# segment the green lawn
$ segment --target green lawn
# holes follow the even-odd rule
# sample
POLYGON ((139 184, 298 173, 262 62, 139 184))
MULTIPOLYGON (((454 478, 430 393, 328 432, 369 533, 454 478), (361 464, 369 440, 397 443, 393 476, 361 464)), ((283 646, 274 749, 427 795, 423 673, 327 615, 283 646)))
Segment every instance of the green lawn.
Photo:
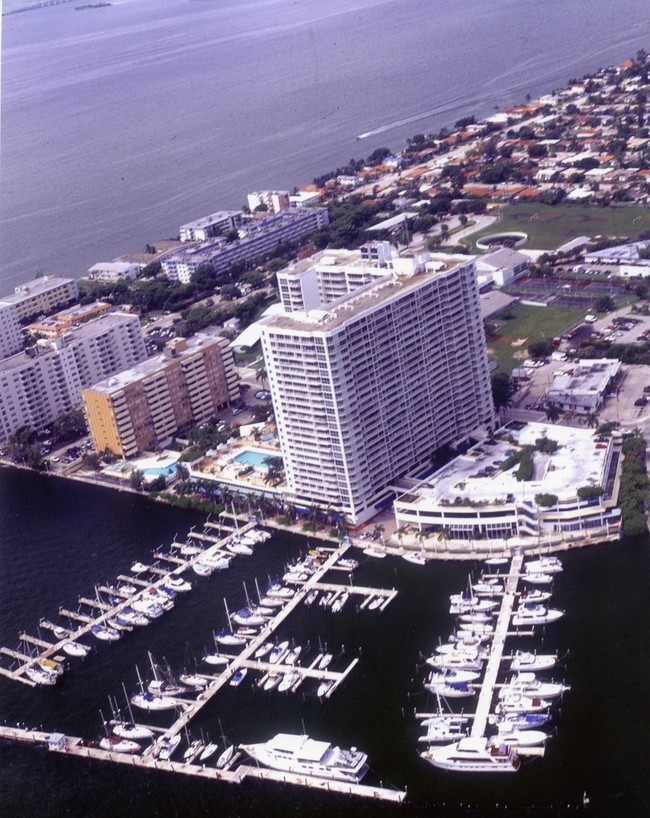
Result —
POLYGON ((508 320, 501 320, 500 316, 490 319, 490 323, 498 323, 499 327, 495 335, 487 339, 490 357, 495 360, 499 369, 511 373, 512 369, 521 365, 523 358, 514 357, 516 353, 525 353, 527 346, 537 341, 551 339, 562 334, 567 329, 583 318, 588 310, 563 308, 550 306, 541 307, 518 304, 505 312, 513 317, 508 320), (525 339, 524 343, 513 346, 513 341, 525 339))
POLYGON ((559 205, 554 207, 537 203, 522 203, 504 206, 501 210, 501 219, 490 227, 471 236, 471 252, 477 252, 474 243, 477 238, 490 233, 514 230, 528 233, 529 239, 525 246, 532 249, 547 250, 555 249, 571 239, 583 235, 595 236, 602 235, 628 236, 632 239, 636 239, 639 233, 650 229, 650 209, 642 207, 591 207, 580 205, 559 205))

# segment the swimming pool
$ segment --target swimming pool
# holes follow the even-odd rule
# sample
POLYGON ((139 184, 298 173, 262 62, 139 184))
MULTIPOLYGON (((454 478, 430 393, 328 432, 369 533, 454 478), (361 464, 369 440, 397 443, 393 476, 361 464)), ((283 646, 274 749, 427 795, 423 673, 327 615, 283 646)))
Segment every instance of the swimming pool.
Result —
POLYGON ((154 478, 162 475, 167 478, 174 474, 176 470, 176 463, 171 463, 164 467, 155 467, 147 468, 143 470, 143 477, 152 477, 154 478))
POLYGON ((249 465, 260 471, 268 471, 268 467, 264 461, 270 456, 274 456, 267 453, 253 450, 245 449, 233 459, 233 462, 249 465))

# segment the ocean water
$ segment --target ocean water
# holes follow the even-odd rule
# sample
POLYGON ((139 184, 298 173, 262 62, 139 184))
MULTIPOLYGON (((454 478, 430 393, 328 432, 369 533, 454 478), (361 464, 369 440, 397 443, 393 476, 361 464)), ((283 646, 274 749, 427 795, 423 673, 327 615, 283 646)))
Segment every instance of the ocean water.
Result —
MULTIPOLYGON (((471 565, 441 561, 420 568, 393 556, 379 561, 354 553, 363 563, 353 577, 356 584, 398 589, 398 596, 381 615, 347 606, 339 616, 317 606, 296 610, 281 627, 280 635, 305 646, 305 664, 324 643, 342 667, 358 655, 360 662, 330 700, 320 703, 308 683, 295 695, 259 692, 248 677, 240 687, 224 689, 190 728, 218 738, 221 724, 230 742, 260 741, 279 731, 307 731, 316 737, 360 747, 370 754, 370 780, 408 789, 409 801, 401 808, 260 782, 235 785, 189 781, 179 776, 57 756, 32 748, 0 744, 0 797, 4 814, 32 816, 103 816, 141 812, 148 816, 227 816, 362 815, 509 815, 558 816, 582 813, 584 792, 590 798, 589 816, 637 818, 648 814, 650 765, 647 741, 650 707, 650 538, 643 538, 564 554, 564 571, 556 581, 553 604, 566 610, 566 616, 534 637, 511 638, 508 647, 569 654, 552 676, 572 685, 555 715, 546 757, 524 765, 517 775, 486 777, 443 774, 421 761, 417 754, 419 729, 412 712, 434 707, 422 691, 422 660, 452 628, 447 596, 464 588, 471 565)), ((59 606, 75 609, 78 595, 93 596, 93 587, 127 571, 133 559, 148 560, 152 550, 202 524, 202 516, 155 504, 140 496, 4 468, 0 472, 0 644, 15 647, 19 630, 36 634, 40 617, 55 618, 59 606)), ((100 709, 107 715, 109 694, 123 701, 122 682, 131 693, 137 689, 137 670, 146 675, 148 650, 177 670, 211 643, 211 631, 225 624, 224 598, 231 610, 244 603, 246 595, 282 572, 284 564, 309 546, 308 538, 279 533, 249 558, 238 558, 230 571, 202 580, 192 576, 194 591, 179 598, 173 612, 111 645, 97 642, 97 652, 64 677, 54 689, 30 689, 0 677, 0 718, 93 739, 101 735, 100 709)), ((159 723, 168 725, 170 716, 162 714, 159 723)))
MULTIPOLYGON (((563 85, 568 78, 620 61, 649 43, 650 14, 646 0, 463 0, 191 0, 119 0, 109 7, 76 11, 72 3, 2 18, 2 108, 0 164, 0 285, 4 293, 41 271, 79 277, 93 264, 177 234, 180 224, 217 209, 241 207, 249 190, 298 186, 383 144, 398 150, 410 134, 435 130, 467 114, 487 115, 494 109, 563 85)), ((5 9, 26 3, 9 0, 5 9)))

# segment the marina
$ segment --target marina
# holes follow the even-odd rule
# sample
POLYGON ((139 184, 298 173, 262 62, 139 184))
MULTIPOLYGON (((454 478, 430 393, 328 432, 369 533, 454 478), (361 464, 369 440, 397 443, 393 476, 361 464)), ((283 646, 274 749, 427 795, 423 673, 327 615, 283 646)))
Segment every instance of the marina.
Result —
MULTIPOLYGON (((293 694, 306 682, 313 682, 312 695, 328 700, 356 667, 360 657, 352 656, 342 668, 331 668, 333 655, 321 647, 304 667, 300 661, 302 646, 275 638, 276 631, 309 597, 311 601, 320 596, 322 606, 336 614, 350 598, 358 599, 357 612, 367 609, 382 611, 398 595, 396 590, 353 584, 352 573, 359 563, 344 556, 353 543, 347 537, 341 543, 315 548, 301 561, 288 567, 284 576, 286 585, 270 580, 264 596, 255 580, 259 603, 251 603, 244 583, 247 606, 232 615, 224 598, 224 605, 229 628, 214 635, 218 653, 204 658, 218 672, 197 671, 180 675, 180 686, 168 665, 163 672, 149 653, 153 678, 146 688, 139 674, 141 692, 127 699, 128 721, 109 696, 114 717, 110 723, 102 718, 107 735, 98 742, 65 735, 2 727, 0 738, 46 744, 51 751, 201 776, 215 777, 238 784, 246 778, 259 778, 389 801, 402 801, 406 793, 392 788, 367 786, 360 783, 368 768, 365 754, 333 748, 326 742, 289 736, 291 744, 297 742, 295 764, 284 762, 277 768, 271 754, 267 765, 240 763, 264 745, 250 745, 248 754, 232 749, 227 762, 208 772, 206 766, 193 764, 206 743, 189 739, 188 728, 223 688, 240 685, 249 672, 256 676, 258 688, 293 694), (150 711, 167 710, 175 712, 173 724, 166 728, 134 720, 131 706, 150 711), (302 746, 321 752, 321 762, 299 760, 302 746), (347 572, 347 584, 324 581, 327 574, 336 569, 347 572), (183 764, 170 759, 185 735, 187 743, 183 764), (220 652, 219 642, 241 648, 235 653, 220 652), (142 751, 141 741, 144 736, 157 737, 142 751), (351 758, 359 759, 352 774, 351 758)), ((56 643, 22 632, 19 637, 26 653, 3 647, 0 653, 14 661, 11 667, 0 667, 3 676, 27 685, 53 685, 66 667, 66 657, 60 652, 74 645, 72 655, 85 656, 87 646, 78 639, 91 634, 107 642, 133 629, 137 619, 124 619, 143 609, 149 618, 157 616, 148 606, 171 609, 175 595, 172 587, 191 589, 180 575, 237 544, 252 549, 256 534, 254 522, 216 538, 191 532, 187 544, 173 542, 179 553, 186 550, 185 559, 158 549, 153 554, 155 565, 133 563, 130 574, 118 574, 119 585, 105 584, 95 586, 95 599, 79 595, 77 611, 61 607, 58 614, 68 620, 68 627, 41 619, 39 629, 53 633, 56 643), (206 549, 188 543, 203 539, 210 543, 206 549), (167 561, 170 571, 157 567, 167 561)), ((264 532, 257 532, 258 540, 265 538, 264 532)))
MULTIPOLYGON (((522 757, 542 757, 549 734, 531 728, 543 725, 550 719, 549 708, 569 687, 539 679, 535 673, 555 667, 558 655, 539 655, 524 650, 505 656, 506 639, 510 637, 535 636, 535 629, 522 631, 518 626, 527 624, 543 626, 564 616, 562 611, 546 608, 537 602, 531 602, 527 582, 536 585, 541 567, 554 575, 563 569, 557 557, 542 557, 535 562, 524 563, 524 553, 517 553, 511 557, 506 574, 484 572, 476 584, 469 577, 467 591, 450 596, 450 611, 463 623, 448 644, 439 644, 435 654, 425 661, 435 669, 423 687, 436 695, 438 705, 435 712, 416 712, 415 716, 428 730, 417 740, 430 746, 419 754, 422 759, 442 770, 469 773, 515 772, 520 769, 522 757), (478 693, 475 712, 454 712, 445 700, 470 697, 478 693), (507 681, 499 681, 504 671, 516 673, 507 681), (524 591, 519 590, 520 581, 527 585, 524 591)), ((552 595, 548 591, 545 601, 552 595)))

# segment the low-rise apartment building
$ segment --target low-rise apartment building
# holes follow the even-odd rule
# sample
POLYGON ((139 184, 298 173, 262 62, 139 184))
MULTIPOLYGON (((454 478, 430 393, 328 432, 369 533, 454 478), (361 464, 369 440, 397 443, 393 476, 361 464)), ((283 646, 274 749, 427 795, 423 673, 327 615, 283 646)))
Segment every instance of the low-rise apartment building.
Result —
POLYGON ((239 239, 230 242, 226 238, 175 251, 161 259, 162 270, 165 276, 171 280, 189 283, 194 272, 200 264, 209 263, 217 274, 226 272, 231 265, 238 261, 249 261, 263 256, 275 250, 280 243, 296 241, 308 233, 326 226, 329 222, 327 208, 305 208, 284 211, 261 219, 249 219, 239 227, 239 239))
POLYGON ((49 276, 43 276, 16 287, 14 293, 0 298, 0 304, 10 304, 15 307, 17 316, 20 322, 33 318, 42 314, 47 315, 58 309, 69 306, 78 300, 78 290, 76 282, 72 279, 49 276))

